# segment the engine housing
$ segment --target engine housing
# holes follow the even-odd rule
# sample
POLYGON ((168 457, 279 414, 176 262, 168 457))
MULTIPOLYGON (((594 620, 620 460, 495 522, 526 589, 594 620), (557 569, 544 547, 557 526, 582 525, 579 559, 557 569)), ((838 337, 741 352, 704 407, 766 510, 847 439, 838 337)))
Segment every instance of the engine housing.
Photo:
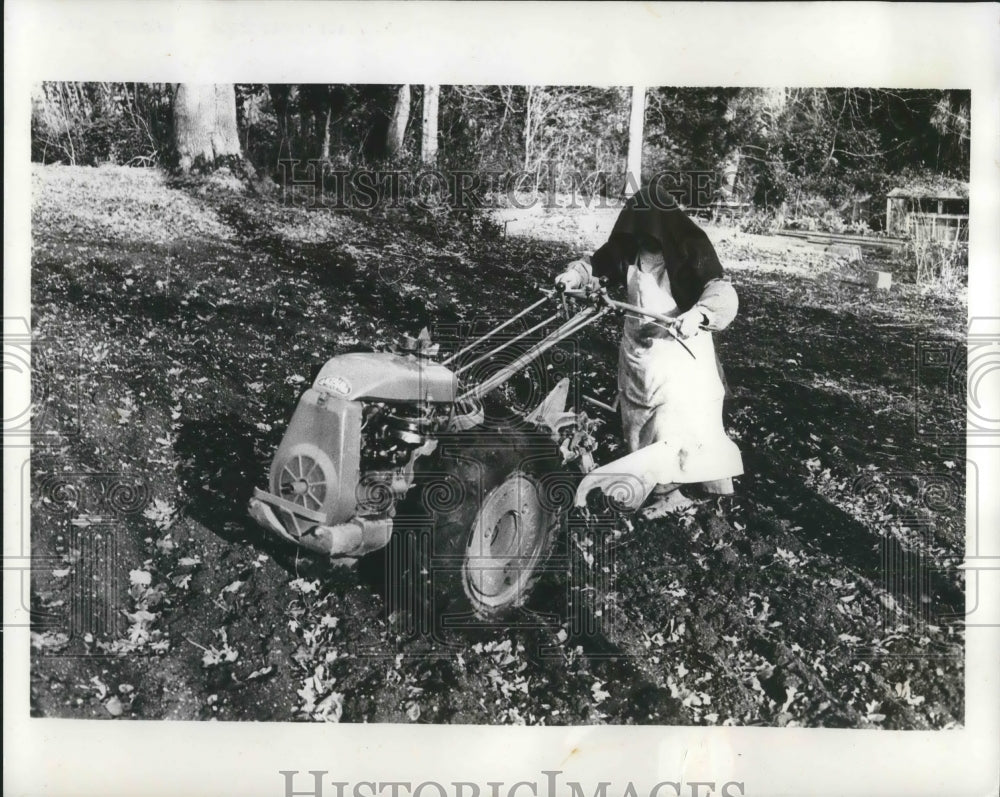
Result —
MULTIPOLYGON (((270 505, 286 529, 297 538, 313 527, 347 523, 359 514, 372 515, 371 498, 373 485, 362 469, 372 466, 362 461, 371 446, 363 444, 363 437, 375 433, 365 429, 369 416, 365 410, 375 404, 393 408, 377 414, 388 431, 388 441, 393 444, 394 459, 386 465, 390 472, 409 464, 412 453, 426 442, 416 424, 417 408, 451 404, 456 395, 456 376, 450 369, 417 356, 386 353, 354 353, 332 358, 322 367, 312 386, 303 393, 270 466, 269 491, 256 491, 256 498, 270 505)), ((398 496, 402 487, 398 478, 387 474, 392 494, 398 496)))

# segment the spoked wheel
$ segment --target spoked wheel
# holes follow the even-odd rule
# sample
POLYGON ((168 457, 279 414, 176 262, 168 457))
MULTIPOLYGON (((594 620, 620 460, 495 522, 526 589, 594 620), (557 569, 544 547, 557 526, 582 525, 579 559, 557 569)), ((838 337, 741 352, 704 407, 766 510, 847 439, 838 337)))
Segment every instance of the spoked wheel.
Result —
POLYGON ((395 519, 394 542, 401 551, 408 583, 420 587, 422 598, 410 598, 415 606, 430 601, 434 622, 462 625, 462 618, 497 621, 526 603, 567 520, 575 483, 572 476, 561 469, 561 459, 554 455, 555 446, 548 436, 511 430, 495 431, 473 430, 442 440, 437 455, 416 462, 416 491, 395 519))

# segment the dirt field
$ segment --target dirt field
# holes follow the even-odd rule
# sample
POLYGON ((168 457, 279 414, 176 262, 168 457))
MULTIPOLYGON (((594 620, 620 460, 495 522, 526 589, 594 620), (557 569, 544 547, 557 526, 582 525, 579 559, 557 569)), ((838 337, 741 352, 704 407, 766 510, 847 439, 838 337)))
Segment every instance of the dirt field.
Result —
MULTIPOLYGON (((387 602, 383 562, 375 555, 355 571, 332 570, 265 539, 245 517, 246 498, 260 485, 299 394, 325 359, 342 352, 383 348, 400 333, 487 316, 503 317, 527 304, 563 263, 600 239, 607 219, 545 216, 513 225, 404 209, 368 213, 309 210, 244 191, 224 180, 178 186, 152 170, 45 167, 34 171, 32 285, 36 415, 31 477, 33 573, 32 704, 35 715, 64 717, 573 724, 624 723, 915 728, 952 727, 963 724, 963 580, 957 567, 964 554, 964 302, 899 282, 888 294, 860 285, 861 271, 798 241, 710 230, 741 299, 741 313, 717 342, 731 392, 726 421, 747 466, 734 497, 710 501, 678 520, 619 522, 610 533, 576 523, 521 625, 449 633, 443 639, 405 633, 408 621, 387 602)), ((612 398, 617 326, 610 323, 581 337, 575 349, 590 393, 612 398)), ((612 421, 602 439, 606 454, 617 444, 612 421)))

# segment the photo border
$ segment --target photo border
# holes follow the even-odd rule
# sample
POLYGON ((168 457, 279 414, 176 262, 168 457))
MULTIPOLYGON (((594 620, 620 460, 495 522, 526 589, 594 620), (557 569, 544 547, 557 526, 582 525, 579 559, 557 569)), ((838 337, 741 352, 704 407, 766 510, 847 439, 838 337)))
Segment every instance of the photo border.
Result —
MULTIPOLYGON (((399 3, 21 2, 5 5, 5 317, 30 317, 30 90, 40 80, 134 80, 218 82, 386 82, 633 85, 856 86, 972 89, 969 318, 997 317, 1000 288, 1000 206, 1000 51, 997 46, 998 7, 993 4, 829 4, 399 3)), ((609 795, 621 794, 628 781, 643 795, 659 782, 743 783, 742 795, 975 795, 995 793, 998 749, 998 599, 1000 583, 997 505, 991 495, 970 489, 981 501, 967 511, 980 522, 969 530, 981 623, 966 629, 966 724, 961 730, 923 731, 594 726, 537 728, 359 725, 131 722, 127 723, 28 718, 28 629, 17 627, 19 601, 5 572, 4 674, 5 794, 201 795, 285 795, 284 771, 327 771, 326 782, 459 782, 504 782, 503 795, 520 780, 545 785, 545 771, 560 771, 560 781, 577 780, 589 796, 604 781, 609 795)), ((20 471, 29 449, 4 446, 5 557, 9 539, 20 548, 20 471)), ((1000 483, 997 446, 980 441, 966 452, 982 484, 1000 483)), ((5 405, 24 406, 31 385, 5 379, 5 405)))

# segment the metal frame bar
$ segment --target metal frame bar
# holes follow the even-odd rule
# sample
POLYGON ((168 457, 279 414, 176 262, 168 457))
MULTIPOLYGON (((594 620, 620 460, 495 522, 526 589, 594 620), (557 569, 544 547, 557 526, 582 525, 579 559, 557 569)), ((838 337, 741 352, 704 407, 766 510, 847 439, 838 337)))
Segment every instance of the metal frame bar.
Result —
POLYGON ((561 314, 557 312, 533 327, 523 332, 511 339, 503 343, 496 348, 481 355, 476 358, 455 371, 456 375, 468 370, 484 360, 488 359, 527 336, 550 324, 559 318, 561 314))
MULTIPOLYGON (((610 308, 637 315, 646 317, 659 323, 688 353, 692 358, 696 359, 695 355, 674 330, 676 323, 675 318, 644 309, 640 307, 615 300, 603 294, 601 298, 604 304, 610 308)), ((575 298, 590 298, 587 291, 575 290, 568 290, 564 293, 575 298)))
POLYGON ((596 321, 610 311, 611 307, 603 307, 599 309, 589 308, 582 311, 559 327, 514 361, 480 384, 463 393, 455 402, 459 402, 473 398, 480 398, 508 380, 512 376, 550 348, 566 338, 596 321))
POLYGON ((516 321, 548 301, 550 297, 547 295, 514 316, 454 353, 442 361, 442 365, 446 365, 473 348, 490 338, 516 321))
MULTIPOLYGON (((609 298, 604 290, 599 291, 571 289, 559 292, 563 303, 563 313, 558 312, 511 339, 478 356, 454 371, 457 376, 560 318, 566 311, 565 298, 570 297, 595 303, 571 317, 523 354, 478 385, 470 388, 455 399, 455 404, 480 398, 508 380, 516 373, 553 346, 614 310, 648 318, 659 324, 694 359, 694 354, 674 330, 677 319, 609 298)), ((539 300, 443 360, 441 364, 446 365, 494 336, 551 299, 554 293, 549 291, 539 300)))

